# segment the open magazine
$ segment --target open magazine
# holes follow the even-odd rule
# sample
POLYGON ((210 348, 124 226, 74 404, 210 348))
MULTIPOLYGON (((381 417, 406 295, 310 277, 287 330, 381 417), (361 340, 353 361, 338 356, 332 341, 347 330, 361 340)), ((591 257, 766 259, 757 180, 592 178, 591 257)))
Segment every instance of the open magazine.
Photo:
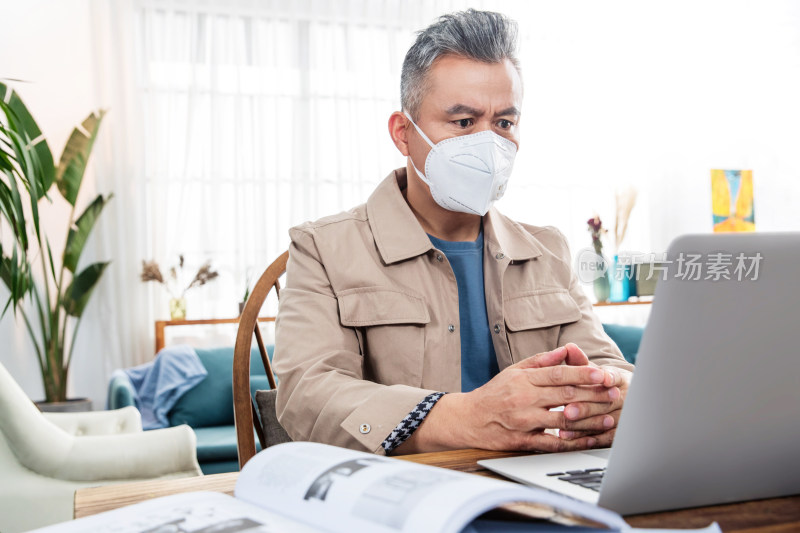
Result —
MULTIPOLYGON (((236 483, 235 498, 219 493, 197 492, 164 497, 73 521, 40 529, 38 533, 235 533, 354 532, 387 533, 423 532, 464 533, 535 531, 644 531, 631 528, 614 512, 550 492, 513 483, 315 443, 293 442, 271 447, 259 453, 245 465, 236 483)), ((718 526, 712 523, 704 532, 720 532, 718 526)))

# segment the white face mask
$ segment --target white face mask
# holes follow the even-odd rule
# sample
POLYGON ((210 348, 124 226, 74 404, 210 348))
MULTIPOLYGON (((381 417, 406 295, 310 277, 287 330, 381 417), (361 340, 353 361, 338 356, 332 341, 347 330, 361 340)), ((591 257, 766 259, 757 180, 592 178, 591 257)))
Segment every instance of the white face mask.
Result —
POLYGON ((421 179, 429 186, 433 198, 437 204, 448 210, 473 214, 485 215, 493 203, 504 195, 517 150, 514 143, 488 130, 473 134, 445 139, 434 145, 406 112, 408 118, 423 138, 432 147, 425 162, 425 174, 419 171, 412 160, 412 166, 421 179))

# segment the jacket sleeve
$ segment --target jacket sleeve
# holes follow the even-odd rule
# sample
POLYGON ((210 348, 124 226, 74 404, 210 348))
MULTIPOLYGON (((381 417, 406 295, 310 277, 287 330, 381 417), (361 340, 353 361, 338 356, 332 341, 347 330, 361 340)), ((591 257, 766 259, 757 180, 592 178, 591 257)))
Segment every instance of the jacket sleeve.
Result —
POLYGON ((600 366, 611 366, 630 371, 634 371, 634 366, 626 361, 616 344, 605 332, 599 319, 593 310, 592 304, 581 287, 576 274, 571 266, 569 247, 565 237, 561 232, 553 228, 557 234, 560 254, 570 272, 568 292, 580 309, 581 317, 578 321, 565 325, 561 330, 559 337, 558 346, 562 346, 571 342, 580 347, 588 357, 590 361, 600 366))
POLYGON ((292 439, 321 442, 343 447, 383 454, 382 443, 406 416, 433 391, 402 385, 384 385, 363 379, 363 360, 355 328, 341 326, 337 299, 314 241, 314 229, 307 225, 290 230, 291 244, 285 285, 280 294, 280 307, 276 322, 274 368, 279 381, 276 409, 280 421, 292 439))

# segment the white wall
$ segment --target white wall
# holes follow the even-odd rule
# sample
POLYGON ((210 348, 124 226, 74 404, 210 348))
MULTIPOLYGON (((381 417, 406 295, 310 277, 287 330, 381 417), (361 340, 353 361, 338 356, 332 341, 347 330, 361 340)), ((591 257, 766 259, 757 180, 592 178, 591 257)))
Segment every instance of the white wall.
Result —
MULTIPOLYGON (((21 96, 44 132, 57 163, 65 143, 75 125, 79 124, 96 107, 92 31, 90 23, 90 0, 0 0, 0 10, 3 20, 3 44, 0 48, 0 77, 24 80, 29 83, 8 82, 21 96)), ((87 309, 85 322, 81 327, 75 349, 75 361, 71 369, 71 395, 94 398, 96 408, 102 408, 105 396, 106 371, 100 363, 103 349, 95 340, 101 327, 93 308, 93 301, 87 309)), ((0 322, 0 360, 32 399, 43 399, 44 393, 35 354, 24 329, 16 325, 9 312, 0 322)), ((69 206, 53 187, 53 205, 40 204, 44 229, 57 257, 66 240, 69 206)), ((79 201, 79 207, 96 195, 94 173, 90 166, 79 201)), ((81 263, 93 260, 94 249, 90 240, 81 263)), ((5 303, 8 293, 3 285, 0 289, 0 299, 5 303)))
MULTIPOLYGON (((519 166, 529 172, 515 174, 502 208, 511 215, 538 224, 554 224, 566 232, 574 250, 591 244, 584 221, 598 211, 607 227, 614 229, 614 186, 630 183, 638 187, 641 193, 623 249, 647 252, 665 250, 670 240, 681 233, 712 231, 710 172, 712 168, 754 169, 756 227, 759 231, 800 229, 794 212, 800 203, 800 64, 800 3, 790 0, 744 1, 739 0, 599 1, 580 0, 567 2, 519 2, 510 7, 520 22, 522 46, 521 55, 526 86, 519 166)), ((505 2, 491 3, 500 10, 505 2)))

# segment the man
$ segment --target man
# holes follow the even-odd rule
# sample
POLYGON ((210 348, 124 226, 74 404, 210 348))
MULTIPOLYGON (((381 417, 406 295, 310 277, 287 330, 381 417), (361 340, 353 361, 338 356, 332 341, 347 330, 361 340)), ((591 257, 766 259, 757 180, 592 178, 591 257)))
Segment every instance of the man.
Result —
POLYGON ((280 381, 277 402, 279 419, 293 439, 316 441, 379 453, 405 453, 467 448, 562 451, 610 445, 632 369, 602 329, 572 271, 565 238, 554 228, 526 226, 507 219, 489 205, 503 194, 519 143, 522 84, 515 55, 517 25, 498 14, 471 10, 442 17, 419 35, 404 61, 401 84, 402 110, 389 118, 390 137, 408 162, 406 168, 392 172, 361 207, 291 229, 290 257, 276 327, 275 369, 280 381))

